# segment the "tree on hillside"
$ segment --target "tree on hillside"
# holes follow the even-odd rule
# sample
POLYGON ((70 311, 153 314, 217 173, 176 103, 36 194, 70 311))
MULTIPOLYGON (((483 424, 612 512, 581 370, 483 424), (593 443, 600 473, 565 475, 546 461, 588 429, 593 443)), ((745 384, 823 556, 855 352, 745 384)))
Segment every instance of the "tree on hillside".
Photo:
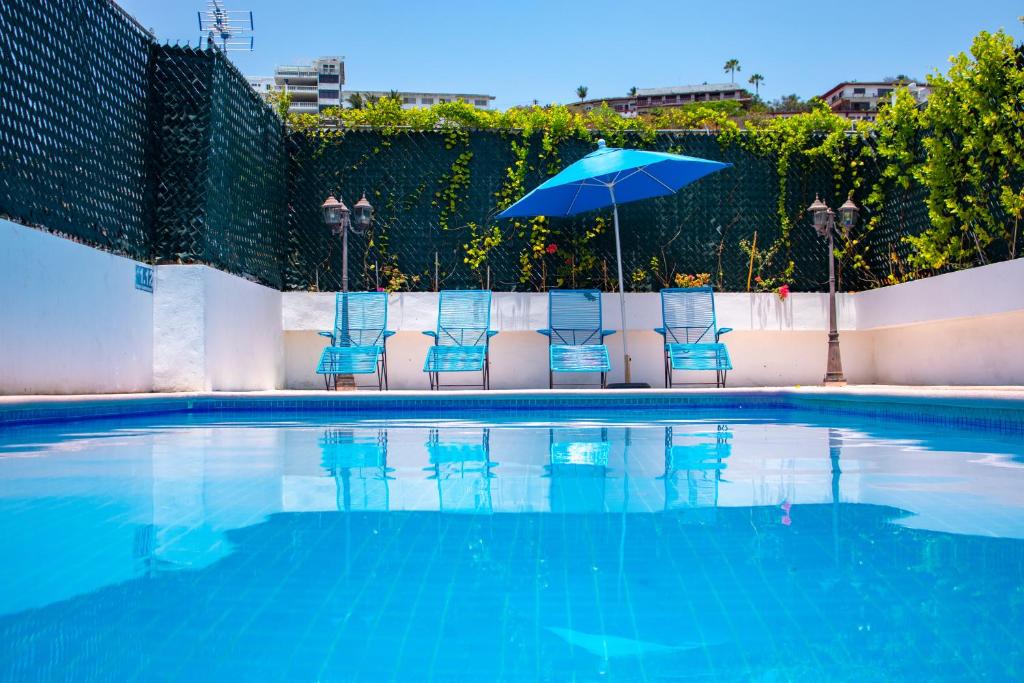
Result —
POLYGON ((735 73, 742 70, 739 61, 733 57, 732 59, 727 60, 724 66, 724 71, 730 74, 731 82, 735 83, 735 73))
POLYGON ((750 77, 747 82, 751 84, 755 87, 755 94, 759 95, 759 86, 764 80, 764 76, 758 73, 754 73, 750 77))
POLYGON ((576 92, 577 97, 582 101, 585 99, 588 93, 588 89, 586 85, 581 85, 577 87, 576 92))
POLYGON ((773 101, 769 105, 769 110, 776 113, 797 113, 808 112, 812 110, 813 106, 812 102, 803 100, 796 94, 789 94, 773 101))

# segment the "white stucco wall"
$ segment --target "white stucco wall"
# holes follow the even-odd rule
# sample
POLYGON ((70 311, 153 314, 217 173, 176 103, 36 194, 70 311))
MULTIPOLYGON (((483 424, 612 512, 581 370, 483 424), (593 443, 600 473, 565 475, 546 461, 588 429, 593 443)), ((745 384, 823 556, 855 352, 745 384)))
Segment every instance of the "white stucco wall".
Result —
POLYGON ((873 382, 883 384, 938 385, 1024 385, 1024 259, 1017 259, 861 293, 854 296, 857 329, 870 337, 873 349, 873 382))
POLYGON ((194 265, 165 265, 156 267, 156 290, 154 317, 154 388, 158 391, 260 390, 281 388, 284 377, 280 292, 206 266, 194 265))
POLYGON ((135 262, 38 230, 0 219, 0 394, 32 394, 130 392, 148 391, 152 389, 153 347, 152 294, 135 289, 135 262))
MULTIPOLYGON (((715 296, 719 326, 735 329, 722 339, 728 343, 734 367, 729 382, 731 386, 771 386, 818 383, 824 373, 825 355, 824 336, 828 318, 828 296, 819 294, 793 294, 784 302, 774 295, 721 294, 715 296)), ((547 339, 535 331, 547 326, 547 295, 542 293, 494 293, 492 307, 492 328, 500 332, 492 341, 491 387, 509 389, 547 387, 547 339)), ((388 343, 389 376, 391 388, 424 389, 430 387, 421 367, 431 340, 420 332, 435 328, 439 295, 432 293, 406 293, 390 295, 388 327, 398 333, 388 343)), ((290 292, 282 294, 287 388, 318 388, 323 382, 313 371, 325 341, 315 332, 332 328, 335 294, 290 292)), ((662 324, 659 294, 626 294, 632 380, 663 386, 662 339, 652 330, 662 324)), ((844 363, 851 381, 870 382, 872 349, 869 341, 853 332, 856 322, 852 296, 840 295, 838 307, 840 329, 844 330, 844 363)), ((607 339, 613 367, 608 381, 623 381, 622 336, 620 332, 607 339)), ((617 294, 603 295, 603 314, 606 329, 620 329, 620 311, 617 294)), ((596 382, 598 377, 559 375, 555 382, 596 382)), ((679 375, 676 381, 713 381, 711 373, 679 375)), ((452 375, 442 381, 457 383, 479 382, 479 377, 452 375)))
MULTIPOLYGON (((1024 334, 1024 259, 1011 261, 862 293, 838 295, 837 307, 844 372, 851 383, 984 385, 1024 383, 1024 355, 1019 351, 1024 334)), ((825 369, 829 298, 823 294, 794 293, 784 302, 772 294, 716 294, 718 325, 735 330, 722 338, 728 344, 734 368, 729 377, 730 386, 781 386, 820 384, 825 369)), ((492 340, 492 388, 526 388, 547 386, 546 339, 533 331, 547 326, 546 294, 495 293, 492 306, 492 327, 501 333, 492 340)), ((329 329, 333 322, 334 293, 283 293, 282 298, 287 388, 315 388, 323 385, 313 371, 324 343, 315 331, 329 329)), ((389 327, 399 332, 389 341, 389 368, 392 388, 428 388, 422 365, 430 339, 419 333, 435 326, 438 295, 429 293, 393 294, 389 301, 389 327)), ((627 313, 633 380, 662 386, 661 338, 650 330, 660 325, 660 300, 658 294, 628 294, 627 313)), ((623 380, 621 334, 607 338, 613 365, 610 381, 623 380)), ((618 296, 606 293, 602 306, 607 329, 620 329, 618 296)), ((692 381, 702 379, 696 372, 678 377, 692 381)), ((474 381, 474 377, 452 377, 451 381, 474 381)))
MULTIPOLYGON (((153 295, 134 288, 135 262, 33 229, 0 220, 0 394, 239 390, 322 387, 322 379, 313 372, 325 341, 315 333, 331 328, 334 312, 334 293, 279 292, 202 265, 157 266, 153 295)), ((844 370, 851 383, 992 385, 1024 383, 1024 258, 896 286, 837 297, 844 370)), ((825 367, 828 296, 795 293, 783 302, 772 294, 725 294, 716 295, 719 325, 735 329, 725 337, 734 364, 729 386, 782 386, 820 383, 825 367)), ((534 330, 547 326, 547 295, 531 293, 494 293, 491 325, 501 333, 492 340, 492 385, 495 389, 547 387, 547 341, 534 330)), ((438 294, 406 293, 389 297, 389 328, 398 331, 388 344, 391 388, 424 389, 429 385, 421 367, 431 340, 420 332, 435 328, 438 294)), ((626 300, 633 379, 662 386, 661 338, 651 330, 661 323, 658 294, 629 294, 626 300)), ((610 381, 622 381, 622 333, 608 338, 613 366, 610 381)), ((617 296, 603 298, 606 328, 620 329, 617 296)), ((451 382, 477 382, 477 376, 447 378, 451 382)), ((688 380, 708 379, 690 372, 688 380)))

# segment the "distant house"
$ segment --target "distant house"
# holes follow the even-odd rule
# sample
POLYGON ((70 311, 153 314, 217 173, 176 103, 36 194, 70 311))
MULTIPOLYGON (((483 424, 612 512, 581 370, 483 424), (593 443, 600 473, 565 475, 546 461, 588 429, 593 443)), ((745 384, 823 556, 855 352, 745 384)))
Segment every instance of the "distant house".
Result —
POLYGON ((571 109, 584 112, 599 108, 603 103, 624 117, 630 117, 656 110, 705 102, 736 101, 746 108, 753 98, 751 93, 735 83, 715 84, 686 85, 656 88, 638 89, 635 96, 629 96, 606 98, 595 98, 571 103, 567 105, 571 109))
POLYGON ((855 120, 873 121, 876 117, 879 109, 879 104, 887 101, 898 87, 905 86, 921 106, 927 102, 930 91, 927 85, 922 85, 914 82, 902 83, 891 81, 864 82, 852 81, 839 83, 820 97, 837 114, 855 120))

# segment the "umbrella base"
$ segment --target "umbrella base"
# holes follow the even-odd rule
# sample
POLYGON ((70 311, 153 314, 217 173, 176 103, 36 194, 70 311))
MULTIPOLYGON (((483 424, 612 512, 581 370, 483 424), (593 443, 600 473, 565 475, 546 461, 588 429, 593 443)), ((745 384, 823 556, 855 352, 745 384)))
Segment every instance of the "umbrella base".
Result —
POLYGON ((651 388, 651 384, 644 382, 623 382, 619 383, 609 383, 606 388, 611 389, 647 389, 651 388))

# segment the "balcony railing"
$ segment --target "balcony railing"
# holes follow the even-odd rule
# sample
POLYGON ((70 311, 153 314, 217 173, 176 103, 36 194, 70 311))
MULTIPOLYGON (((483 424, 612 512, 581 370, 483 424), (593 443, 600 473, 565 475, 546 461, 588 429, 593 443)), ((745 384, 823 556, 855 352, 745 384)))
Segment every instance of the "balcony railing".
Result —
POLYGON ((275 72, 276 75, 282 75, 308 77, 316 77, 318 72, 307 67, 289 66, 278 66, 275 72))

